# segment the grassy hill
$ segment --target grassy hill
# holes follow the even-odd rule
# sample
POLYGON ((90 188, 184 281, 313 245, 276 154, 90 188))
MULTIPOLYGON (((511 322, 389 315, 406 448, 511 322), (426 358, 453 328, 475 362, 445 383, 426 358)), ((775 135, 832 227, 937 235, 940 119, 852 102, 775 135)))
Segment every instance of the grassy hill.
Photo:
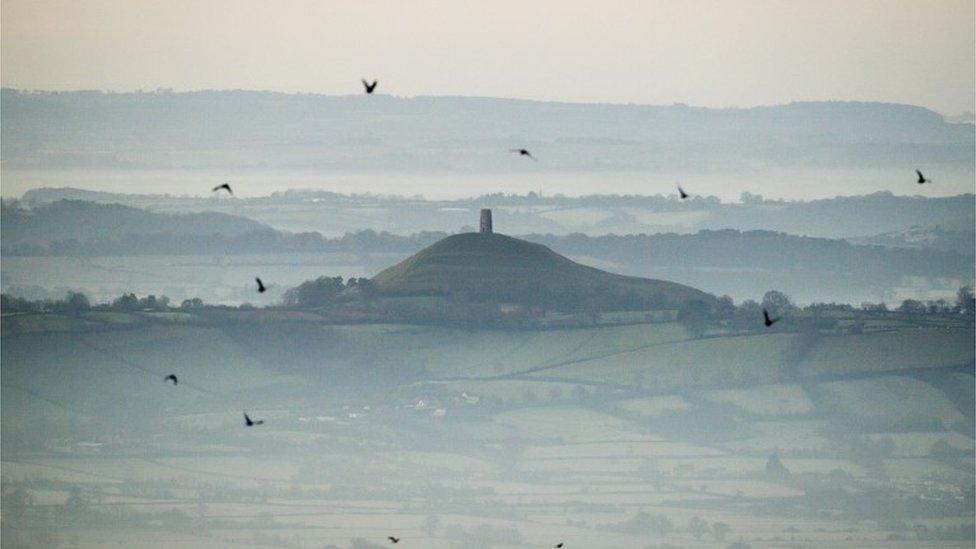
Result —
POLYGON ((377 274, 373 280, 384 295, 395 296, 440 295, 461 297, 481 301, 525 304, 568 310, 613 310, 636 308, 675 308, 694 300, 710 302, 714 297, 694 288, 671 282, 618 275, 576 263, 544 246, 498 234, 465 233, 450 236, 426 248, 404 261, 377 274))

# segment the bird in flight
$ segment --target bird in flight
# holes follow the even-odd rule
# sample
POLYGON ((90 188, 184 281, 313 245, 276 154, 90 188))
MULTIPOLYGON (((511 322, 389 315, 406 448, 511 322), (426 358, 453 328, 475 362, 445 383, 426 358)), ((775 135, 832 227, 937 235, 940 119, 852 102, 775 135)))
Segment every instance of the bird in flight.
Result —
POLYGON ((249 427, 264 424, 264 420, 259 420, 255 421, 250 418, 246 412, 243 412, 243 416, 245 420, 245 425, 249 427))
POLYGON ((920 170, 916 169, 916 174, 917 172, 918 178, 917 183, 919 184, 930 183, 933 181, 924 177, 924 176, 920 170))
POLYGON ((557 549, 561 549, 563 546, 564 545, 563 542, 561 542, 557 544, 556 543, 555 548, 557 549))
POLYGON ((676 188, 678 188, 680 199, 683 200, 687 199, 690 195, 683 190, 683 189, 680 185, 676 188))
POLYGON ((224 189, 231 195, 233 195, 233 192, 229 184, 225 182, 217 186, 212 189, 212 192, 216 192, 222 189, 224 189))
POLYGON ((172 382, 174 386, 178 384, 178 379, 176 375, 172 374, 170 374, 164 378, 164 381, 172 381, 172 382))
POLYGON ((764 323, 767 328, 771 326, 780 320, 780 317, 775 318, 771 318, 767 310, 763 308, 764 323))
POLYGON ((395 544, 399 542, 400 540, 401 539, 393 536, 388 536, 388 538, 387 538, 391 543, 395 544))
POLYGON ((257 287, 259 293, 265 293, 267 289, 260 278, 255 276, 255 280, 257 284, 258 289, 257 287))
POLYGON ((522 148, 520 149, 510 149, 510 152, 514 153, 518 153, 521 156, 526 156, 532 160, 536 160, 532 154, 526 149, 522 148))
POLYGON ((373 93, 378 84, 378 80, 374 80, 371 84, 364 79, 361 80, 361 81, 365 89, 365 93, 368 95, 373 93))

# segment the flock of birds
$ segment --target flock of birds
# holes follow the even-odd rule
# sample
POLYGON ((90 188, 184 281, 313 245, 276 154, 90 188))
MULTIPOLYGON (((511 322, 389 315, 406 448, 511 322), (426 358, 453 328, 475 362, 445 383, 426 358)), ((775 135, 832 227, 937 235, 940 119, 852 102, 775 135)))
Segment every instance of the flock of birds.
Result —
MULTIPOLYGON (((780 321, 781 317, 771 317, 768 310, 763 308, 764 326, 768 328, 780 321)), ((378 79, 371 82, 361 79, 366 95, 373 94, 378 85, 378 79)), ((528 158, 534 161, 538 160, 526 148, 515 148, 508 151, 528 158)), ((245 427, 252 427, 264 424, 264 420, 252 420, 244 410, 243 415, 245 427)), ((233 197, 233 191, 228 181, 214 187, 211 192, 225 191, 233 197)), ((917 179, 918 184, 932 183, 931 179, 926 178, 920 170, 916 169, 917 179)), ((259 277, 255 277, 258 293, 265 293, 267 288, 259 277)), ((677 189, 681 200, 687 200, 691 196, 678 184, 677 189)), ((178 385, 178 377, 174 374, 170 374, 163 379, 167 382, 171 381, 174 386, 178 385)), ((399 543, 401 538, 388 535, 387 539, 393 544, 399 543)), ((561 542, 553 546, 557 549, 561 549, 565 545, 561 542)))

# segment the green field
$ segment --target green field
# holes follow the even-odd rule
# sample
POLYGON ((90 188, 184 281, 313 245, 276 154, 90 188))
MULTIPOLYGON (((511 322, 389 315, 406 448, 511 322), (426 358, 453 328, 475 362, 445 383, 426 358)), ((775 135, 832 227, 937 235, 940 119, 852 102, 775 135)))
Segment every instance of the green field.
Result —
POLYGON ((381 545, 394 533, 409 547, 547 547, 564 540, 568 546, 721 548, 736 540, 757 547, 963 547, 972 540, 930 539, 902 524, 926 524, 930 535, 947 536, 972 523, 965 492, 973 485, 973 351, 961 330, 910 329, 850 336, 821 335, 797 360, 797 333, 715 334, 694 340, 680 323, 669 322, 530 331, 479 330, 407 325, 332 325, 313 313, 259 311, 245 317, 95 313, 81 318, 38 315, 4 322, 2 357, 4 539, 30 546, 235 547, 350 547, 355 537, 381 545), (788 474, 766 473, 771 454, 777 454, 788 474), (247 430, 240 416, 243 409, 267 423, 247 430), (16 507, 10 495, 19 488, 31 494, 29 505, 16 507), (710 527, 699 539, 689 528, 696 516, 710 527), (709 525, 725 522, 730 530, 720 543, 709 525), (178 388, 161 381, 172 370, 182 378, 178 388), (909 349, 926 343, 942 349, 909 349))

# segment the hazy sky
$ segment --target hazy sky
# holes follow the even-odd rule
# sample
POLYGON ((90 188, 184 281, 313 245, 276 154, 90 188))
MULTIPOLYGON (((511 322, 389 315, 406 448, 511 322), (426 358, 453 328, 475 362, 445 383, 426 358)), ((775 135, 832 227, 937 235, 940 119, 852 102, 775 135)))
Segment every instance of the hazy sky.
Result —
POLYGON ((380 92, 398 95, 479 95, 591 102, 684 103, 707 106, 742 106, 822 99, 878 100, 922 105, 950 115, 975 109, 974 0, 657 1, 576 0, 461 2, 446 0, 377 1, 107 0, 2 0, 2 83, 8 87, 46 89, 155 89, 249 88, 336 94, 359 93, 359 77, 380 78, 380 92))

